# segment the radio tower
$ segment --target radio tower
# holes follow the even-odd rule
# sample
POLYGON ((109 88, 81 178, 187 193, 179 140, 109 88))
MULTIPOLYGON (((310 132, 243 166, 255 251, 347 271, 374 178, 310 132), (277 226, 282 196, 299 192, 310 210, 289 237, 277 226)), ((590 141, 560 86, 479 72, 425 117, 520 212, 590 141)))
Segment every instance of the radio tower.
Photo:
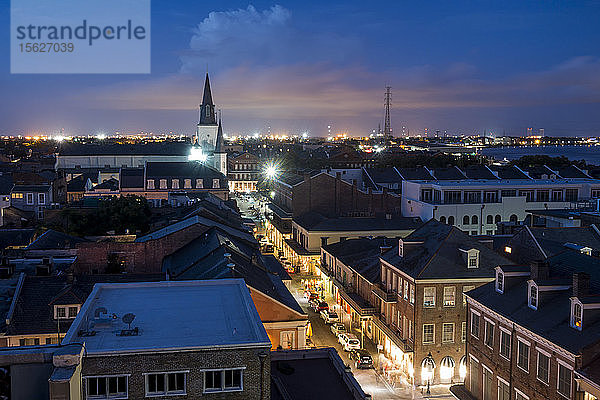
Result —
POLYGON ((391 95, 391 88, 390 86, 386 86, 386 91, 384 101, 385 108, 384 127, 384 137, 387 138, 391 138, 392 136, 392 130, 390 118, 391 95))

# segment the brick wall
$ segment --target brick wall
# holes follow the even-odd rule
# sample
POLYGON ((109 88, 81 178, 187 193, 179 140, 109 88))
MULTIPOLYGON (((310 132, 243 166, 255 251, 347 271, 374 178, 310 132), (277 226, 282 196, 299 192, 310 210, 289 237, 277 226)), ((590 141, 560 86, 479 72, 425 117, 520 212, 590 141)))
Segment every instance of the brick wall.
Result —
POLYGON ((200 224, 194 224, 164 237, 139 243, 135 242, 86 242, 77 244, 77 260, 73 270, 77 274, 103 273, 108 263, 109 254, 117 253, 120 260, 125 260, 125 272, 136 273, 156 273, 161 272, 163 258, 179 249, 198 237, 209 228, 200 224))
MULTIPOLYGON (((177 395, 178 399, 196 399, 203 397, 204 379, 203 369, 210 369, 244 367, 243 378, 243 391, 236 392, 214 393, 207 395, 212 399, 261 399, 260 393, 261 381, 261 361, 257 354, 262 353, 268 354, 263 363, 263 383, 264 399, 270 399, 270 361, 269 348, 261 349, 246 349, 157 353, 100 357, 85 357, 82 369, 82 377, 89 376, 130 374, 128 384, 130 399, 145 399, 145 377, 142 373, 155 372, 188 371, 186 379, 186 389, 187 395, 177 395)), ((87 394, 86 382, 83 378, 83 391, 87 394)), ((174 396, 160 396, 156 399, 171 398, 174 396)))

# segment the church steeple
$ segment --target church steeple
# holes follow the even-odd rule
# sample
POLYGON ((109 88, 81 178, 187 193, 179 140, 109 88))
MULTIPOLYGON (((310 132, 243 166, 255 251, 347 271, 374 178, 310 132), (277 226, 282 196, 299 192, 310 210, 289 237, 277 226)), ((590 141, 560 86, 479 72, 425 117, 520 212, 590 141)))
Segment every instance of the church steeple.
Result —
POLYGON ((212 97, 208 72, 207 71, 205 80, 203 98, 202 103, 200 106, 200 117, 198 125, 216 125, 216 121, 215 108, 212 97))
POLYGON ((215 153, 224 153, 224 138, 221 119, 221 117, 219 114, 218 128, 216 140, 215 151, 215 153))

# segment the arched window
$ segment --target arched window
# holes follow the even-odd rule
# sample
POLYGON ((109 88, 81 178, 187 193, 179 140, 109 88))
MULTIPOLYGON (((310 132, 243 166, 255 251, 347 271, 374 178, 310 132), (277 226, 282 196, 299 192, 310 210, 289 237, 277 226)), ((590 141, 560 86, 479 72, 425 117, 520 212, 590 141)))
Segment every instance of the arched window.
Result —
POLYGON ((501 217, 500 215, 496 215, 495 217, 495 221, 493 221, 497 224, 501 222, 501 217))
POLYGON ((439 220, 440 222, 445 224, 446 222, 446 218, 445 216, 441 216, 439 220))
POLYGON ((455 224, 455 220, 454 216, 449 216, 448 219, 448 225, 453 225, 455 224))
POLYGON ((471 219, 471 223, 474 225, 478 224, 478 217, 477 215, 473 215, 471 219))
POLYGON ((509 220, 511 223, 515 223, 515 225, 518 221, 518 217, 514 214, 512 214, 509 219, 509 220))
POLYGON ((466 214, 463 218, 463 225, 468 225, 469 223, 469 218, 466 214))
POLYGON ((573 315, 572 326, 577 329, 581 329, 582 327, 582 308, 581 304, 577 303, 575 303, 573 309, 573 315))
POLYGON ((492 224, 494 223, 493 218, 493 216, 492 215, 488 215, 487 218, 486 222, 488 223, 486 224, 492 224))
POLYGON ((538 305, 538 289, 536 285, 531 283, 530 287, 529 298, 529 306, 534 309, 537 309, 538 305))

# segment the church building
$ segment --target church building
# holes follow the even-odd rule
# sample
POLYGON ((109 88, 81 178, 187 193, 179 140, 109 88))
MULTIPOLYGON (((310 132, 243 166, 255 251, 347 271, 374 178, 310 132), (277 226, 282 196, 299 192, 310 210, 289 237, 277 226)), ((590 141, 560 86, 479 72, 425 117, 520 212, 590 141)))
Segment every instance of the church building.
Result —
POLYGON ((227 176, 227 154, 225 150, 223 133, 220 115, 217 123, 217 117, 213 101, 208 72, 206 75, 202 102, 199 112, 199 120, 193 140, 192 158, 201 161, 217 170, 227 176))

